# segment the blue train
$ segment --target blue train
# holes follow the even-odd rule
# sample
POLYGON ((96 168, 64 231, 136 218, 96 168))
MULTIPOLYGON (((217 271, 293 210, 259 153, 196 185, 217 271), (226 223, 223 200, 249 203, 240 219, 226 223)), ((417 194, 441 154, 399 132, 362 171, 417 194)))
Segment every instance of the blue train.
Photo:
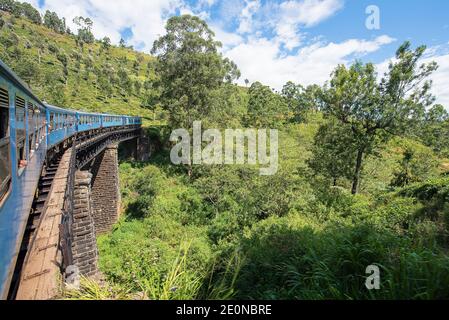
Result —
POLYGON ((0 299, 6 299, 29 215, 39 180, 48 152, 76 134, 111 127, 136 126, 141 125, 141 119, 136 117, 80 112, 52 106, 41 102, 15 74, 0 60, 0 299))

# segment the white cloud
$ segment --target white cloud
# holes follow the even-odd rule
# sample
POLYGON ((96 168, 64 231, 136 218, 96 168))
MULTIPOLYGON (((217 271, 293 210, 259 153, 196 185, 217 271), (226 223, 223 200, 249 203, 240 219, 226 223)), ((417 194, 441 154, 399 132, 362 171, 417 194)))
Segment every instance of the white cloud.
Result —
POLYGON ((307 0, 297 1, 290 0, 280 4, 282 18, 292 24, 301 24, 310 27, 315 25, 323 21, 333 15, 343 7, 343 1, 339 0, 307 0))
MULTIPOLYGON (((128 40, 128 43, 135 46, 143 45, 143 50, 147 52, 150 50, 155 39, 164 33, 164 26, 167 15, 175 13, 175 9, 183 8, 181 0, 114 0, 113 4, 108 0, 46 0, 43 11, 48 10, 54 11, 61 17, 66 17, 68 26, 73 30, 77 30, 72 21, 76 16, 90 17, 94 22, 93 33, 98 38, 109 36, 114 43, 118 43, 121 37, 121 31, 126 28, 131 28, 133 34, 132 38, 128 40)), ((37 0, 25 0, 37 7, 37 0)))
POLYGON ((433 83, 432 92, 436 95, 437 99, 436 103, 439 103, 446 107, 449 112, 449 54, 445 54, 447 55, 435 56, 430 58, 426 58, 423 62, 437 61, 439 68, 431 77, 433 83))
POLYGON ((253 32, 253 15, 259 10, 261 5, 260 0, 245 0, 245 6, 242 11, 240 15, 240 23, 237 32, 241 34, 253 32))
MULTIPOLYGON (((282 43, 286 49, 291 50, 300 46, 303 39, 303 35, 300 29, 313 26, 327 19, 340 10, 343 6, 343 0, 290 0, 279 3, 269 2, 262 4, 260 0, 245 0, 244 5, 237 17, 239 25, 237 32, 241 34, 253 34, 265 31, 273 32, 276 36, 276 41, 282 43)), ((232 9, 227 11, 232 13, 232 9)))
POLYGON ((310 0, 296 1, 290 0, 280 4, 280 10, 279 19, 276 25, 276 30, 279 40, 283 42, 286 48, 290 50, 297 47, 301 44, 302 37, 299 31, 300 26, 309 27, 313 26, 327 19, 333 15, 343 7, 343 2, 340 0, 310 0))
POLYGON ((225 51, 227 51, 233 47, 240 44, 244 42, 244 39, 239 35, 235 33, 229 32, 224 31, 220 26, 214 25, 210 25, 210 27, 214 32, 216 36, 216 39, 222 43, 224 52, 225 51))
POLYGON ((241 70, 243 75, 242 84, 246 77, 252 82, 256 81, 260 81, 276 89, 281 89, 284 84, 288 81, 293 81, 304 85, 315 84, 322 84, 328 79, 331 73, 338 64, 347 64, 356 56, 360 56, 377 51, 384 45, 391 43, 395 40, 385 35, 371 40, 364 40, 352 39, 339 43, 331 43, 317 42, 301 49, 294 55, 282 55, 280 44, 269 40, 265 38, 251 38, 245 43, 238 45, 226 52, 227 56, 237 63, 241 70))

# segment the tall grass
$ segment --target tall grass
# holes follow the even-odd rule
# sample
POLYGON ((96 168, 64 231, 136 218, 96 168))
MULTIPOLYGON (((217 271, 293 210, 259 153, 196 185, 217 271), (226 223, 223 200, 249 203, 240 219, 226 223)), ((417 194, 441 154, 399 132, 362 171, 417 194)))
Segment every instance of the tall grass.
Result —
POLYGON ((155 271, 150 277, 140 280, 140 284, 147 297, 152 300, 183 300, 195 298, 199 293, 204 275, 200 271, 196 272, 188 269, 187 264, 188 254, 191 246, 191 242, 182 242, 179 249, 178 255, 174 261, 170 270, 166 275, 162 276, 155 271))
POLYGON ((80 289, 67 289, 63 291, 62 295, 63 299, 68 300, 129 300, 133 298, 131 292, 122 286, 112 286, 107 283, 101 283, 95 280, 83 277, 81 277, 80 282, 80 289))

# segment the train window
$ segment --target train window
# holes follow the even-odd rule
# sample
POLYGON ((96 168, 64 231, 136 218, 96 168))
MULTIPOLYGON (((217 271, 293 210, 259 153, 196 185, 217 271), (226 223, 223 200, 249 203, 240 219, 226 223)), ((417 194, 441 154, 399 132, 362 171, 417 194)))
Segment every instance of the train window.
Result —
POLYGON ((35 151, 38 147, 39 141, 39 115, 40 111, 38 107, 35 105, 33 105, 33 116, 34 134, 33 148, 35 151))
POLYGON ((55 130, 54 123, 54 114, 52 111, 50 114, 49 126, 50 132, 54 131, 55 130))
POLYGON ((44 110, 41 109, 40 112, 40 120, 39 124, 40 128, 39 130, 40 132, 39 137, 40 135, 40 142, 45 138, 46 130, 45 126, 46 124, 46 116, 44 110))
POLYGON ((9 98, 8 91, 0 87, 0 202, 7 193, 10 187, 11 179, 10 152, 10 144, 9 105, 9 98))
POLYGON ((27 113, 28 121, 29 148, 30 154, 31 156, 36 147, 36 137, 35 133, 36 129, 36 118, 35 111, 36 111, 34 106, 32 103, 28 103, 27 113))
POLYGON ((59 113, 55 113, 55 128, 56 130, 60 129, 60 117, 59 113))
POLYGON ((57 112, 55 116, 56 120, 56 126, 55 126, 58 131, 61 127, 61 115, 58 113, 57 112))
POLYGON ((25 119, 25 100, 20 97, 16 97, 15 111, 16 127, 16 137, 17 159, 19 168, 23 168, 25 166, 24 161, 26 160, 25 149, 26 142, 25 119))

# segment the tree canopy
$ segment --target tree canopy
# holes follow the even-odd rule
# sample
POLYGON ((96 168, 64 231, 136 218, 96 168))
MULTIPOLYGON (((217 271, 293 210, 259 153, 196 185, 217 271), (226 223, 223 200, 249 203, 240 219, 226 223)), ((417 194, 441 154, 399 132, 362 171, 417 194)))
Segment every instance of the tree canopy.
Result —
POLYGON ((339 120, 342 124, 347 125, 351 128, 353 138, 357 146, 357 156, 354 171, 352 191, 354 194, 358 192, 362 167, 365 156, 371 154, 379 143, 405 131, 408 127, 421 119, 425 114, 426 108, 431 105, 434 99, 430 92, 431 82, 428 78, 437 68, 436 63, 418 64, 426 48, 422 46, 412 51, 410 43, 406 42, 396 52, 396 61, 390 63, 389 70, 379 82, 374 65, 370 63, 364 64, 357 62, 348 68, 343 65, 338 66, 333 73, 330 81, 324 88, 323 94, 324 108, 325 113, 339 120))
POLYGON ((152 52, 158 59, 157 71, 160 77, 161 97, 162 104, 169 113, 171 127, 190 128, 193 121, 207 118, 211 111, 209 100, 211 91, 222 86, 225 80, 229 82, 237 78, 239 74, 236 66, 227 59, 224 59, 218 51, 222 44, 214 39, 214 34, 203 20, 197 17, 189 15, 171 17, 166 24, 166 34, 155 41, 153 47, 152 52))

